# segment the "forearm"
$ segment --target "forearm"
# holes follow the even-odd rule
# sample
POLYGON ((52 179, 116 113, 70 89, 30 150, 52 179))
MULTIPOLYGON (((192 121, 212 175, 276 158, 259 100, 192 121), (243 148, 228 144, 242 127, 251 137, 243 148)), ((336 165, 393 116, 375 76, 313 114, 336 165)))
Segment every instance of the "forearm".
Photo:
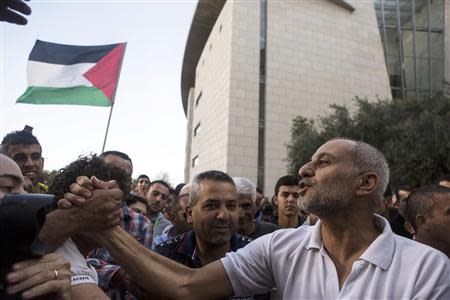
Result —
POLYGON ((119 226, 111 230, 107 236, 103 236, 99 235, 100 241, 103 245, 115 259, 128 273, 136 283, 154 296, 159 298, 174 299, 180 299, 183 293, 182 289, 186 281, 195 270, 186 267, 145 248, 119 226), (161 282, 165 282, 164 287, 172 287, 169 289, 164 288, 161 282))
POLYGON ((68 209, 63 210, 61 209, 57 209, 47 215, 45 223, 43 227, 40 232, 39 237, 45 245, 47 253, 52 252, 64 243, 70 236, 74 234, 78 231, 78 227, 77 222, 73 221, 72 210, 68 209))
POLYGON ((74 286, 72 286, 71 290, 71 294, 72 300, 82 300, 89 299, 102 300, 106 300, 110 299, 97 285, 90 283, 85 283, 87 284, 82 284, 74 286))
POLYGON ((121 227, 116 227, 104 236, 98 238, 103 245, 117 261, 128 273, 134 282, 154 297, 162 299, 183 299, 187 300, 192 299, 222 299, 233 294, 232 286, 220 261, 214 262, 200 269, 192 269, 169 259, 145 248, 129 235, 121 227), (163 286, 161 282, 165 283, 163 286))

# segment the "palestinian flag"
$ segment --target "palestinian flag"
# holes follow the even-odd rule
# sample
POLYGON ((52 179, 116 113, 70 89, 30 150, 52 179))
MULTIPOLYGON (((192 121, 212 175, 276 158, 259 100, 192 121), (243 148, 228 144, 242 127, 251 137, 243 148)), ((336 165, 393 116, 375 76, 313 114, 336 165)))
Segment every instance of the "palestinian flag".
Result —
POLYGON ((30 54, 27 69, 27 75, 28 87, 24 94, 18 99, 16 103, 45 104, 58 104, 104 106, 111 106, 114 99, 125 49, 127 43, 93 46, 79 46, 56 44, 37 40, 30 54))

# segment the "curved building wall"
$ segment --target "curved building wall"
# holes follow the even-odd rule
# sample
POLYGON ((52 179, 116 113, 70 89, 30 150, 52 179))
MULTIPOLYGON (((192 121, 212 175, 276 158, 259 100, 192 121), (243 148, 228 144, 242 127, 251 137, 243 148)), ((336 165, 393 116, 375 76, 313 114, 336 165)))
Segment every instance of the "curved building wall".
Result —
POLYGON ((233 4, 233 23, 232 44, 231 51, 232 55, 230 85, 230 115, 227 172, 232 176, 241 176, 249 178, 255 185, 257 181, 258 137, 259 82, 259 43, 260 21, 260 1, 226 1, 233 4))
MULTIPOLYGON (((355 7, 354 11, 329 1, 281 1, 269 0, 267 10, 266 62, 265 95, 266 99, 264 163, 265 167, 264 190, 267 195, 271 194, 276 180, 286 173, 286 145, 289 140, 292 121, 298 115, 314 118, 327 112, 329 104, 335 103, 351 105, 353 96, 391 98, 390 86, 374 8, 372 1, 345 1, 355 7)), ((212 29, 196 67, 195 85, 189 94, 187 114, 188 118, 188 132, 186 182, 199 172, 211 169, 223 170, 234 176, 244 176, 256 183, 258 170, 259 76, 261 1, 226 1, 212 29)))
POLYGON ((266 114, 265 190, 270 191, 278 178, 286 173, 286 145, 289 140, 292 121, 298 115, 311 118, 315 118, 326 113, 330 104, 336 103, 351 105, 354 96, 367 97, 371 99, 391 97, 387 71, 374 8, 372 1, 346 1, 355 7, 355 11, 351 12, 328 1, 304 1, 294 2, 268 1, 267 47, 266 114))
POLYGON ((189 160, 189 175, 186 181, 191 179, 196 174, 203 171, 213 169, 227 171, 227 155, 228 143, 230 83, 231 55, 232 23, 232 2, 227 2, 223 8, 216 22, 204 47, 196 67, 195 78, 195 86, 193 96, 189 98, 191 110, 190 116, 192 121, 190 136, 191 147, 189 160))

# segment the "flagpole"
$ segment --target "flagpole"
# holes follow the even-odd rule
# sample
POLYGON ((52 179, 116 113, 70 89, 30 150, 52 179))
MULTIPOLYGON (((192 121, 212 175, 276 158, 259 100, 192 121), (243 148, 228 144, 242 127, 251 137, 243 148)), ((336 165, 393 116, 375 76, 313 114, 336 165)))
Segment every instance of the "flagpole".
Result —
POLYGON ((108 120, 106 130, 103 144, 101 153, 103 153, 105 148, 107 138, 109 130, 110 123, 113 109, 115 102, 115 98, 118 87, 118 83, 120 79, 120 74, 122 69, 122 65, 125 54, 127 44, 125 41, 124 45, 123 54, 121 60, 119 71, 119 73, 116 84, 116 88, 113 95, 112 99, 112 103, 108 120))

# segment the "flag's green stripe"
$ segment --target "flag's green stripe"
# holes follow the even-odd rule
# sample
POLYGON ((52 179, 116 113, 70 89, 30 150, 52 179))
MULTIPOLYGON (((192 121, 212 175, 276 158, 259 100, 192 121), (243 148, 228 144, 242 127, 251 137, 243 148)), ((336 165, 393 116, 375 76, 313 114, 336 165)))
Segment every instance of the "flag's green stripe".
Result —
POLYGON ((78 105, 101 106, 111 106, 111 103, 101 90, 93 86, 92 87, 80 86, 65 88, 55 88, 47 87, 29 86, 25 92, 17 101, 17 103, 42 104, 57 104, 78 105))

